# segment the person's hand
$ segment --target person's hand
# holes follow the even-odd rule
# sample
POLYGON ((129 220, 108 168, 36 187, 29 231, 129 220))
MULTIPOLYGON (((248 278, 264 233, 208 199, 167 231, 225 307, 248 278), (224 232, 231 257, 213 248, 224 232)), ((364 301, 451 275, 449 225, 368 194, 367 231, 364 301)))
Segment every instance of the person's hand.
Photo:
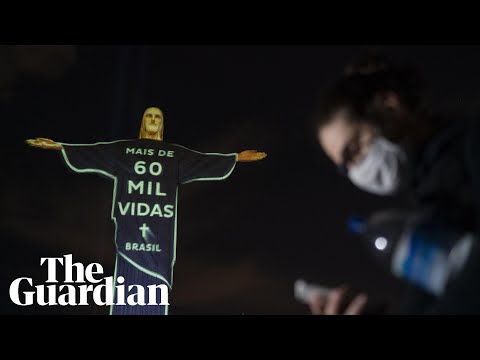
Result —
POLYGON ((346 294, 348 290, 348 286, 342 285, 331 290, 326 294, 316 293, 311 296, 308 304, 312 315, 360 315, 364 309, 368 299, 366 294, 362 293, 356 295, 350 303, 343 309, 346 294))
POLYGON ((259 152, 256 150, 246 150, 239 153, 238 154, 237 161, 242 162, 248 162, 261 160, 267 157, 267 154, 264 152, 259 152))
POLYGON ((62 150, 63 148, 61 144, 59 144, 52 140, 47 138, 38 138, 34 139, 27 139, 26 142, 28 145, 45 149, 56 150, 62 150))

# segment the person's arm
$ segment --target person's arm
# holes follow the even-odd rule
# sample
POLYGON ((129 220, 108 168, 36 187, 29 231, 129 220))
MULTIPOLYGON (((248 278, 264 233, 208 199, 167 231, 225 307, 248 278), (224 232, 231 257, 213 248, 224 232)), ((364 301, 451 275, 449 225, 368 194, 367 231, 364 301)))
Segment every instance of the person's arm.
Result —
POLYGON ((474 202, 475 228, 474 230, 476 237, 475 241, 468 258, 461 271, 455 278, 450 280, 444 293, 426 306, 421 313, 428 315, 465 314, 480 314, 480 283, 478 280, 480 277, 480 248, 479 244, 480 224, 480 142, 478 141, 480 137, 480 122, 476 120, 469 124, 466 133, 464 148, 464 159, 458 159, 465 164, 466 173, 469 178, 472 189, 472 201, 474 202))
POLYGON ((445 292, 435 303, 426 310, 426 314, 432 315, 445 314, 480 314, 480 283, 478 280, 480 277, 480 140, 480 121, 474 119, 469 125, 465 142, 465 167, 470 180, 473 193, 473 201, 475 205, 475 241, 471 250, 467 261, 462 270, 454 280, 450 283, 445 292))

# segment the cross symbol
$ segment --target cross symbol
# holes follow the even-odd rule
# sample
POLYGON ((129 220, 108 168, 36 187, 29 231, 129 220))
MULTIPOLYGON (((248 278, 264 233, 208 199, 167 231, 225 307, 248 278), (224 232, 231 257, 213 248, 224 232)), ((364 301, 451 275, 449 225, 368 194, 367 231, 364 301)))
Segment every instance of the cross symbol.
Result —
POLYGON ((139 230, 143 231, 142 232, 142 236, 145 240, 146 238, 146 232, 148 232, 150 230, 148 226, 144 223, 140 228, 139 226, 139 230))

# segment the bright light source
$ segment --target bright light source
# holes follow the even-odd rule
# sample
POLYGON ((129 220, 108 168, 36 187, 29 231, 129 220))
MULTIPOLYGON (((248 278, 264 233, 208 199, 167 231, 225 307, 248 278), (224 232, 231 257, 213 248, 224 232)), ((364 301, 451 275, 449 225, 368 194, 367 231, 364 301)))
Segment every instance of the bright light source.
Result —
POLYGON ((377 249, 383 251, 386 247, 388 242, 384 237, 380 237, 375 240, 375 245, 377 249))

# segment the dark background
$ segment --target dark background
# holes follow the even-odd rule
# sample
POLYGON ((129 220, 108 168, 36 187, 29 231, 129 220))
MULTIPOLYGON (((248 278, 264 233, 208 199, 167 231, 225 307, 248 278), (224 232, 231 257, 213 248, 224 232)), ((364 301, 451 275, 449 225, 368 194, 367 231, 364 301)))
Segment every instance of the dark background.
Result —
POLYGON ((143 111, 149 106, 159 106, 165 113, 165 141, 177 143, 202 152, 237 152, 247 149, 257 149, 269 153, 266 160, 254 163, 240 163, 226 181, 191 183, 180 188, 178 207, 178 242, 173 291, 170 296, 171 314, 307 314, 309 309, 293 300, 293 282, 299 277, 331 287, 345 282, 369 294, 373 302, 395 303, 404 285, 373 261, 363 243, 346 231, 346 218, 353 214, 366 214, 378 208, 402 205, 402 199, 377 197, 357 190, 337 172, 318 146, 309 118, 317 94, 341 74, 344 66, 369 49, 376 49, 390 57, 394 63, 410 63, 418 66, 426 81, 431 102, 436 109, 460 119, 479 112, 480 46, 372 46, 294 45, 96 46, 0 46, 0 114, 3 126, 2 145, 0 314, 107 314, 106 307, 15 306, 9 299, 9 284, 18 277, 33 277, 35 285, 43 283, 46 275, 39 258, 73 254, 74 261, 102 263, 106 277, 114 273, 113 224, 110 219, 112 182, 95 174, 75 174, 68 169, 57 152, 31 148, 24 144, 26 138, 45 137, 68 143, 90 143, 137 137, 143 111))

